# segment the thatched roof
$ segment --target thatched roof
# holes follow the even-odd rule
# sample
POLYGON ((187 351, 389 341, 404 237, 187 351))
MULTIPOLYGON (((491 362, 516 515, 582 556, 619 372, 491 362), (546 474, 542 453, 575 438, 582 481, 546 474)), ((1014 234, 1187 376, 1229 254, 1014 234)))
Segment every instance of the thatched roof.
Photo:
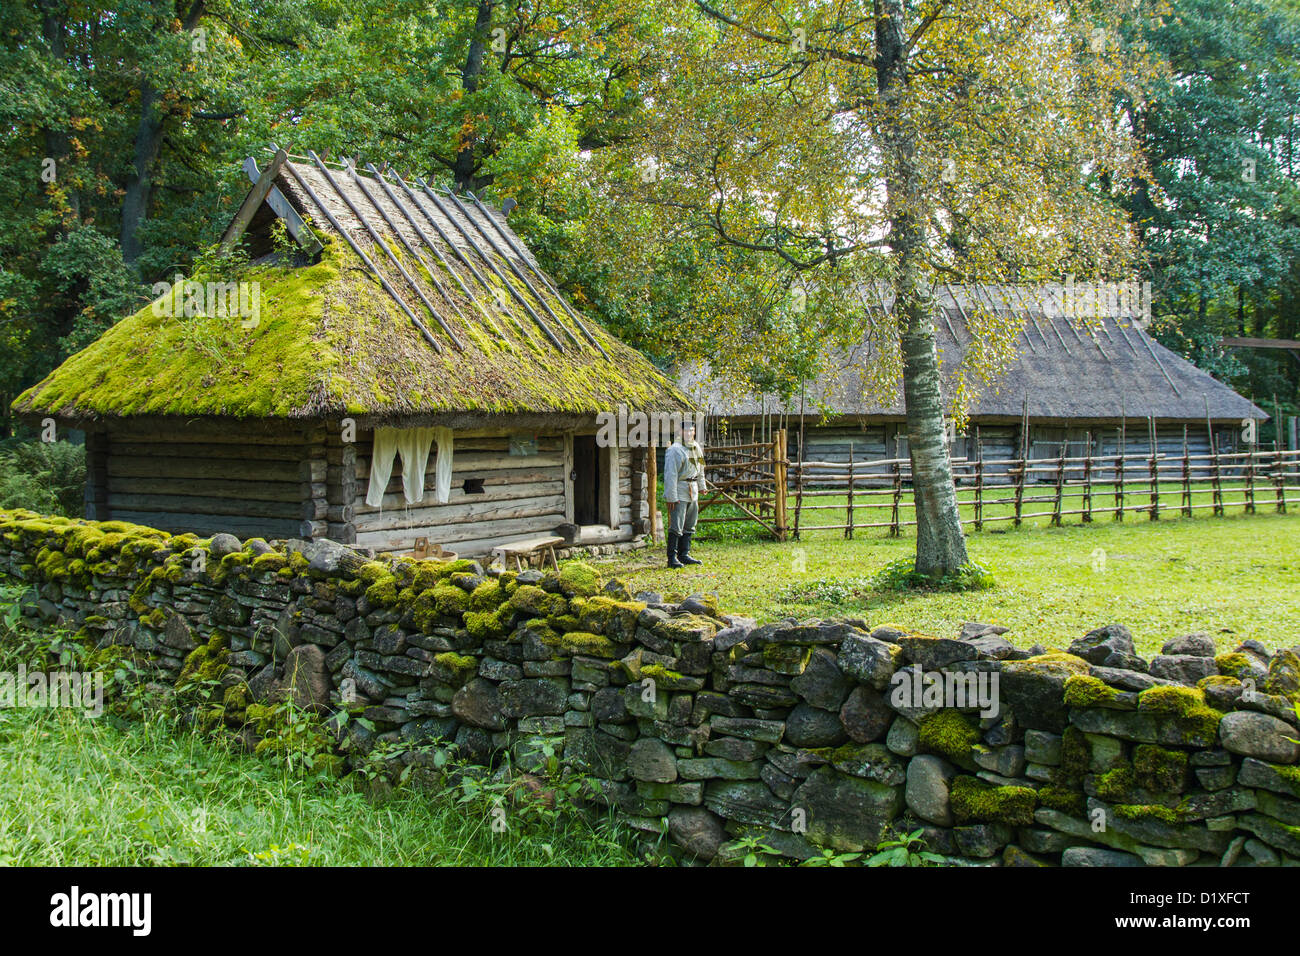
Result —
MULTIPOLYGON (((1266 419, 1266 412, 1154 340, 1136 324, 1133 308, 1111 306, 1104 315, 1082 318, 1063 315, 1058 301, 1042 290, 992 286, 942 286, 936 297, 935 332, 947 398, 962 379, 977 389, 969 411, 973 418, 1019 420, 1025 410, 1035 420, 1107 420, 1121 417, 1184 421, 1266 419), (965 364, 973 337, 969 327, 977 309, 1016 321, 1015 356, 991 386, 983 384, 965 364)), ((819 405, 832 415, 902 418, 904 411, 900 384, 890 402, 871 399, 864 371, 874 363, 876 346, 869 338, 849 349, 825 355, 828 371, 785 402, 776 396, 748 394, 712 379, 707 365, 681 370, 677 384, 709 414, 738 418, 767 414, 820 417, 819 405)), ((892 311, 893 297, 886 290, 868 286, 861 297, 865 307, 877 315, 892 311)))
MULTIPOLYGON (((618 403, 643 410, 685 410, 684 398, 650 362, 571 307, 497 211, 470 195, 459 196, 368 167, 363 170, 278 154, 246 202, 256 212, 233 223, 255 251, 270 252, 271 223, 281 218, 312 256, 267 255, 238 275, 197 275, 194 281, 259 283, 261 304, 255 328, 238 316, 159 314, 159 302, 184 313, 185 284, 116 325, 17 399, 14 411, 84 422, 107 416, 231 416, 241 418, 316 418, 344 414, 394 421, 451 413, 594 413, 615 410, 618 403)), ((244 166, 256 181, 260 173, 251 161, 244 166)))

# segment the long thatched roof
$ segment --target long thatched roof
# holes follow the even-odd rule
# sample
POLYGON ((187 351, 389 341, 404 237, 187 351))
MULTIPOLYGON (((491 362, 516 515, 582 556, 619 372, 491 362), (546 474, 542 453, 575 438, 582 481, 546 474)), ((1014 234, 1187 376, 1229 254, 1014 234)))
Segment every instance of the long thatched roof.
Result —
POLYGON ((585 415, 627 407, 671 411, 687 408, 682 394, 642 354, 620 342, 570 305, 498 212, 470 194, 458 195, 369 166, 327 164, 313 153, 302 159, 279 152, 263 171, 251 160, 244 164, 255 185, 227 235, 244 239, 260 259, 234 274, 199 274, 172 287, 162 298, 121 321, 17 399, 14 411, 88 421, 110 416, 228 416, 242 418, 316 418, 344 414, 394 421, 446 414, 564 413, 585 415), (257 290, 255 322, 212 298, 213 285, 232 281, 257 290), (274 250, 272 225, 280 220, 298 242, 297 254, 274 250))
MULTIPOLYGON (((1154 340, 1144 329, 1134 307, 1124 300, 1097 308, 1098 315, 1081 318, 1064 313, 1051 291, 1003 286, 943 286, 936 292, 935 333, 946 398, 951 399, 960 384, 975 385, 968 412, 974 418, 1064 421, 1130 418, 1183 421, 1266 419, 1269 415, 1244 397, 1154 340), (1013 342, 1015 354, 992 384, 983 383, 973 366, 973 324, 991 319, 1017 325, 1013 342)), ((707 364, 680 370, 677 383, 708 414, 737 418, 769 415, 903 418, 901 386, 884 400, 872 393, 867 372, 879 359, 878 346, 868 337, 846 350, 828 351, 824 358, 827 371, 790 398, 745 393, 713 379, 707 364)), ((893 297, 883 286, 862 289, 863 308, 875 314, 892 313, 893 297)))

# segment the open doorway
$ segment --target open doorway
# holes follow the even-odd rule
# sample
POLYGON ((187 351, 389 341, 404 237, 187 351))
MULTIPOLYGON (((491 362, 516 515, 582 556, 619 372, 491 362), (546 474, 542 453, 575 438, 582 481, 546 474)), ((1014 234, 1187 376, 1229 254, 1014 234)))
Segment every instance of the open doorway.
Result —
POLYGON ((580 526, 596 525, 601 522, 601 503, 604 499, 604 471, 601 467, 601 453, 606 450, 599 448, 594 435, 575 435, 573 439, 573 471, 571 476, 573 492, 574 522, 580 526))

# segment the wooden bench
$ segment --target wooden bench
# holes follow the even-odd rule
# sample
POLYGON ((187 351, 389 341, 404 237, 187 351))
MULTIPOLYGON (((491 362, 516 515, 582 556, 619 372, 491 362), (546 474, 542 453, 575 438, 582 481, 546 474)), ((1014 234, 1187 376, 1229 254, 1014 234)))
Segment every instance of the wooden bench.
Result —
POLYGON ((516 570, 523 570, 523 560, 534 555, 542 555, 543 564, 548 557, 553 568, 558 572, 558 563, 554 549, 556 545, 565 543, 566 539, 559 536, 546 536, 512 542, 494 547, 492 551, 493 555, 500 558, 503 566, 508 567, 509 558, 514 558, 516 570))

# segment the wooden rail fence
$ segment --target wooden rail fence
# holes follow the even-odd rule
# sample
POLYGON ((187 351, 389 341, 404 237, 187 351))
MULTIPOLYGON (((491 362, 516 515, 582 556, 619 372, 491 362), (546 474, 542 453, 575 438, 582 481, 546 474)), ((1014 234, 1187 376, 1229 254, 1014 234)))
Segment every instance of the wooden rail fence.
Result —
MULTIPOLYGON (((1134 514, 1158 521, 1164 511, 1188 518, 1201 509, 1220 516, 1237 507, 1251 514, 1268 508, 1284 514, 1290 505, 1300 504, 1300 450, 1198 454, 1125 454, 1033 459, 953 459, 954 477, 961 516, 977 530, 994 523, 1009 522, 1018 527, 1026 519, 1047 517, 1055 527, 1071 516, 1085 523, 1108 516, 1119 522, 1134 514)), ((912 509, 910 459, 852 460, 845 462, 800 462, 789 464, 795 498, 793 533, 839 530, 849 539, 858 529, 887 528, 893 536, 916 523, 906 513, 912 509), (804 511, 812 521, 828 510, 844 517, 835 523, 807 524, 804 511)))

